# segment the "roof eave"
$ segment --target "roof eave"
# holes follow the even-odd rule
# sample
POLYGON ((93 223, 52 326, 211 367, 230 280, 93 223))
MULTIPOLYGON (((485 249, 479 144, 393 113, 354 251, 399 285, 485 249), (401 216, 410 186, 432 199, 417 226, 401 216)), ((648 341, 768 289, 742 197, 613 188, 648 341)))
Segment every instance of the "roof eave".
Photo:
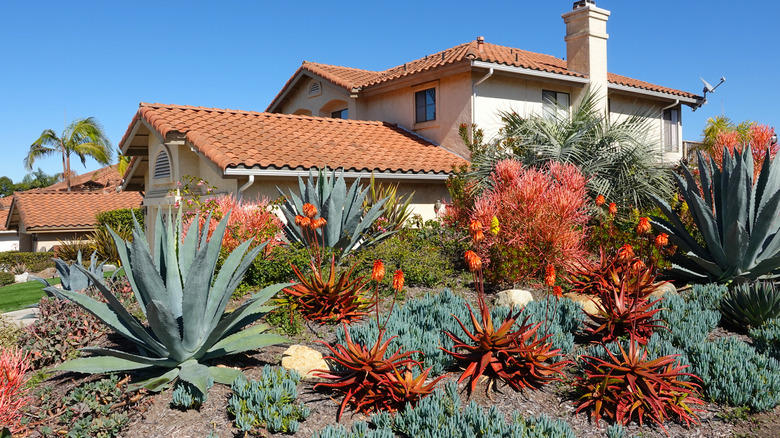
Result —
MULTIPOLYGON (((450 176, 450 172, 419 172, 409 171, 405 172, 379 171, 343 171, 344 176, 348 178, 369 177, 373 174, 376 179, 402 179, 415 180, 438 181, 445 181, 450 176)), ((269 168, 247 167, 239 164, 239 166, 229 167, 224 171, 226 176, 245 176, 282 177, 304 177, 308 176, 311 169, 281 169, 269 168)))
POLYGON ((668 93, 645 89, 621 84, 609 83, 608 88, 612 90, 642 95, 669 100, 674 100, 692 107, 697 106, 700 101, 699 99, 668 93))
POLYGON ((588 78, 558 73, 544 71, 515 66, 510 66, 505 64, 475 60, 471 62, 472 67, 494 69, 494 71, 498 71, 536 77, 540 78, 567 81, 582 85, 589 84, 589 79, 588 78))

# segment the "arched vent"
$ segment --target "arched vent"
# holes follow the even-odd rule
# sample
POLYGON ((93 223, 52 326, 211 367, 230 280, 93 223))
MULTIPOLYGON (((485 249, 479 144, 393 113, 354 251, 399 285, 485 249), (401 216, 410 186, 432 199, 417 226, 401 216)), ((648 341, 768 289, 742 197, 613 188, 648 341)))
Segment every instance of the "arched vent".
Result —
POLYGON ((163 178, 169 178, 171 175, 171 171, 170 160, 169 155, 164 148, 157 156, 154 167, 154 179, 163 178))
POLYGON ((318 81, 316 81, 311 83, 309 90, 309 95, 317 95, 321 94, 321 83, 318 81))

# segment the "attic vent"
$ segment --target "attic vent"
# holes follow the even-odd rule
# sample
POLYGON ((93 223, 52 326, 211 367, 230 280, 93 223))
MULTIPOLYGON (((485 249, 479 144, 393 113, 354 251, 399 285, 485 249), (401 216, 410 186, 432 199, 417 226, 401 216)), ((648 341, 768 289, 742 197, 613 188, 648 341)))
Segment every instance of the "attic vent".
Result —
POLYGON ((321 93, 321 82, 317 81, 311 83, 309 90, 309 95, 320 95, 321 93))
POLYGON ((164 178, 168 178, 171 176, 171 172, 170 159, 167 152, 164 148, 157 156, 154 167, 154 178, 157 179, 164 178))

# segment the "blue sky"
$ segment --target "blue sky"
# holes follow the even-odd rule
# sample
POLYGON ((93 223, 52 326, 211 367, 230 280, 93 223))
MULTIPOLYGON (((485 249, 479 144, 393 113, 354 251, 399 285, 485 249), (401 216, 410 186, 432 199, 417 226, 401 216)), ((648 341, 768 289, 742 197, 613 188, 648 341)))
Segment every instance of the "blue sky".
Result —
MULTIPOLYGON (((369 2, 157 1, 4 2, 0 7, 5 18, 0 33, 0 173, 18 182, 26 172, 21 164, 31 144, 46 127, 61 133, 66 120, 94 115, 102 123, 112 143, 117 146, 141 101, 263 111, 303 60, 375 70, 382 70, 483 36, 489 42, 565 58, 564 25, 560 15, 571 9, 572 0, 467 2, 369 2)), ((714 85, 722 75, 728 79, 699 111, 683 110, 684 139, 697 140, 707 118, 723 113, 737 121, 749 119, 774 126, 780 125, 779 86, 775 80, 779 62, 776 27, 780 4, 768 1, 635 1, 597 0, 597 5, 613 12, 608 23, 608 71, 666 86, 701 94, 700 75, 714 85)), ((48 173, 61 172, 61 159, 55 157, 35 163, 48 173)), ((85 169, 79 164, 73 169, 82 173, 99 167, 92 161, 85 169)))

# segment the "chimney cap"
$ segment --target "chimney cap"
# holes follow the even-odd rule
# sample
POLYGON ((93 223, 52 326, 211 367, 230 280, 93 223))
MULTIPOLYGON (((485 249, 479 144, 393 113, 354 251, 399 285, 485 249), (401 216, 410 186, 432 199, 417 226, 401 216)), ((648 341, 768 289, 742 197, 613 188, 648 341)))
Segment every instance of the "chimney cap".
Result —
POLYGON ((477 42, 482 43, 483 43, 485 39, 484 36, 478 36, 477 38, 477 42))
POLYGON ((578 0, 573 3, 573 5, 572 9, 577 9, 582 7, 586 7, 587 5, 591 5, 596 6, 595 0, 578 0))

